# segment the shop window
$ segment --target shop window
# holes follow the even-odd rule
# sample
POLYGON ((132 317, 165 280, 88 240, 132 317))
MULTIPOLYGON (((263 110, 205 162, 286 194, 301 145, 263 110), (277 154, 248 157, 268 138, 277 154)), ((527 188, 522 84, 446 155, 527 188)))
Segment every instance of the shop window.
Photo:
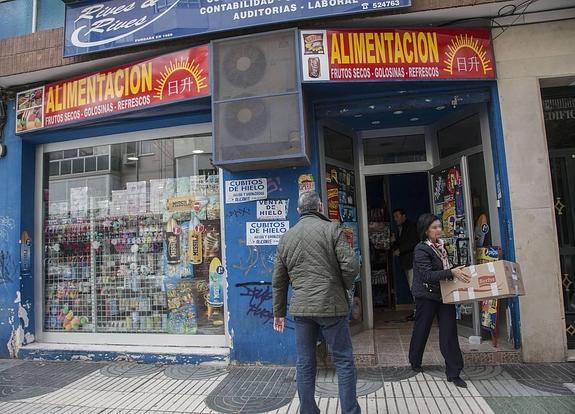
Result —
POLYGON ((60 162, 56 161, 54 161, 49 163, 49 175, 52 176, 56 176, 60 174, 60 162))
POLYGON ((78 149, 74 149, 70 150, 67 150, 63 151, 63 156, 65 159, 74 158, 78 156, 78 149))
MULTIPOLYGON (((45 207, 46 218, 44 231, 44 330, 54 332, 197 334, 223 335, 224 331, 223 294, 223 268, 221 264, 220 193, 218 172, 211 163, 211 136, 153 140, 156 155, 147 157, 126 157, 127 144, 107 146, 106 154, 78 158, 60 162, 74 165, 76 172, 76 161, 82 161, 85 172, 70 176, 46 174, 43 188, 49 194, 45 207), (111 154, 124 161, 118 171, 93 172, 94 167, 100 170, 100 160, 109 160, 111 154)), ((47 164, 53 155, 47 153, 45 159, 47 164)))
POLYGON ((353 139, 349 136, 337 132, 329 128, 324 128, 324 147, 325 157, 331 159, 339 161, 346 164, 354 164, 353 139))
POLYGON ((82 157, 93 155, 93 147, 86 147, 88 148, 83 148, 79 149, 79 156, 82 157))
POLYGON ((84 171, 84 159, 80 158, 81 159, 74 159, 72 163, 72 173, 75 174, 83 173, 84 171))
POLYGON ((96 157, 87 157, 85 160, 85 172, 92 172, 96 171, 97 167, 96 166, 97 162, 95 161, 97 160, 96 157))
POLYGON ((61 0, 38 0, 38 11, 37 31, 63 27, 65 18, 65 3, 61 0))
POLYGON ((460 153, 468 149, 483 145, 482 144, 480 121, 479 114, 475 114, 437 131, 440 158, 443 158, 460 153))
POLYGON ((63 152, 61 151, 54 151, 49 154, 49 159, 52 160, 59 160, 63 158, 63 152))
POLYGON ((66 175, 71 174, 71 161, 69 160, 63 160, 60 165, 60 174, 62 175, 66 175))
POLYGON ((33 0, 11 0, 0 2, 0 39, 24 35, 32 31, 32 20, 33 0))
POLYGON ((147 156, 154 155, 155 153, 155 142, 152 140, 148 141, 144 141, 140 142, 139 149, 139 153, 138 151, 139 156, 147 156))
POLYGON ((412 135, 390 136, 386 137, 363 139, 364 161, 365 165, 389 164, 398 163, 420 162, 427 160, 426 151, 425 134, 412 135))
POLYGON ((98 156, 97 159, 97 169, 98 171, 102 171, 109 170, 110 167, 109 162, 109 156, 105 155, 103 156, 98 156))

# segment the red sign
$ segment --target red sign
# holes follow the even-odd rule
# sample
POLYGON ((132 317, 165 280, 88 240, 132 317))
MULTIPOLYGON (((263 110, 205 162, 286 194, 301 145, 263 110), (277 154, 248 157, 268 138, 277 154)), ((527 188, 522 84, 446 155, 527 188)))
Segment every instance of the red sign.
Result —
POLYGON ((306 30, 301 32, 303 72, 303 81, 351 81, 396 80, 461 79, 495 79, 493 55, 490 38, 490 31, 486 29, 437 29, 370 29, 348 30, 306 30))
POLYGON ((55 127, 90 119, 103 117, 125 112, 209 95, 209 68, 208 45, 197 47, 172 53, 147 60, 65 80, 21 93, 17 96, 17 113, 16 132, 20 133, 47 127, 55 127))

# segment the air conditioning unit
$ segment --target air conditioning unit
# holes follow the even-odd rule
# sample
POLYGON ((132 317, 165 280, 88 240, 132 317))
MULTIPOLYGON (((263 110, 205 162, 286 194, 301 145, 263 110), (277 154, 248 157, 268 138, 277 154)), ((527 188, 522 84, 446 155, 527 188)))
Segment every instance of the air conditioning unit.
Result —
POLYGON ((241 38, 236 38, 216 43, 214 51, 214 73, 219 75, 217 80, 214 84, 214 97, 216 101, 273 94, 274 93, 297 93, 299 88, 297 72, 296 38, 293 31, 282 31, 241 38))
POLYGON ((302 102, 296 51, 297 39, 295 30, 288 30, 217 41, 213 41, 213 92, 214 138, 215 144, 214 165, 231 170, 239 170, 285 166, 303 165, 308 163, 303 131, 302 102))
POLYGON ((138 155, 135 153, 125 153, 127 154, 123 154, 123 158, 122 159, 123 165, 128 166, 134 166, 137 164, 138 160, 138 155))

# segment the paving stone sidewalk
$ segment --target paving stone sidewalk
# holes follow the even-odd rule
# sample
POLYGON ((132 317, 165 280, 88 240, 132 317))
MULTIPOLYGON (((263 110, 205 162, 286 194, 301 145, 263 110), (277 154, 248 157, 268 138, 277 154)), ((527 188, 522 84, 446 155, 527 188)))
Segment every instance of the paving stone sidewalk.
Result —
MULTIPOLYGON (((49 362, 0 360, 0 413, 12 414, 53 413, 83 414, 198 413, 298 413, 294 368, 235 367, 225 368, 176 365, 162 366, 127 363, 49 362)), ((467 368, 464 373, 469 385, 467 390, 458 389, 446 381, 441 367, 426 367, 425 373, 416 375, 407 367, 379 367, 358 370, 358 392, 363 413, 515 413, 519 414, 542 413, 575 413, 575 364, 475 366, 467 368)), ((339 413, 335 372, 323 369, 318 375, 316 396, 322 413, 339 413)))

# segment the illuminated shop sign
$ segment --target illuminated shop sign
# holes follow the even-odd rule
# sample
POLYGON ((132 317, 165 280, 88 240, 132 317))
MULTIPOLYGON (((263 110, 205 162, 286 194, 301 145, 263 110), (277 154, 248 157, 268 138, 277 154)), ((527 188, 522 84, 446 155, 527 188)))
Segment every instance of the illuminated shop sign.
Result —
POLYGON ((268 24, 345 14, 370 12, 409 7, 412 0, 209 0, 110 0, 97 2, 91 1, 69 2, 66 7, 65 38, 64 55, 69 56, 128 46, 155 41, 268 24))
POLYGON ((53 83, 17 94, 16 117, 16 132, 20 133, 50 127, 55 127, 82 121, 114 115, 121 113, 210 95, 208 45, 203 45, 138 62, 53 83))
POLYGON ((494 62, 489 29, 437 29, 387 29, 335 30, 307 30, 301 31, 302 68, 304 81, 418 80, 439 79, 490 79, 495 78, 494 62))

